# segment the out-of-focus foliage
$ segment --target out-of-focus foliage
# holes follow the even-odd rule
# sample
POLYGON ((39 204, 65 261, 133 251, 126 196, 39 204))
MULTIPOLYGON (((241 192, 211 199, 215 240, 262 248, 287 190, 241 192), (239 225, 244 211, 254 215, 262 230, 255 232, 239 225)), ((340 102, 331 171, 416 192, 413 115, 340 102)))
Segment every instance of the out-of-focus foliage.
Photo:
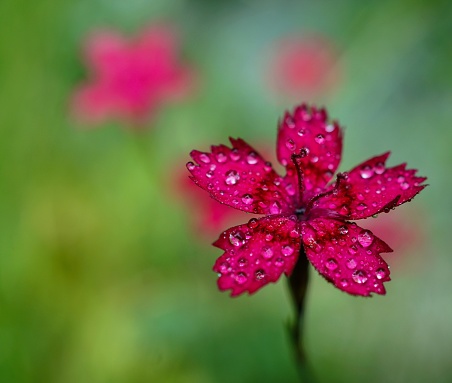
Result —
POLYGON ((307 312, 307 348, 313 368, 322 382, 449 382, 452 377, 452 329, 450 236, 452 141, 452 79, 450 37, 452 33, 452 7, 448 1, 374 1, 316 2, 244 0, 226 1, 144 0, 42 0, 33 4, 24 0, 0 1, 0 382, 184 382, 260 382, 293 381, 297 378, 283 326, 291 312, 284 279, 252 296, 233 299, 218 291, 212 265, 220 252, 194 226, 197 205, 177 197, 176 182, 192 148, 205 149, 211 144, 226 143, 228 135, 262 143, 262 147, 272 147, 276 134, 276 122, 287 106, 287 99, 270 86, 268 70, 276 43, 292 36, 323 35, 336 50, 341 73, 332 92, 302 94, 307 101, 324 105, 347 129, 342 170, 373 155, 393 149, 390 165, 406 161, 432 184, 413 202, 390 213, 410 216, 415 230, 422 230, 424 245, 393 253, 384 258, 394 266, 387 296, 362 299, 345 295, 312 273, 307 312), (178 27, 182 38, 182 57, 199 72, 199 87, 190 100, 162 108, 147 130, 138 133, 124 129, 117 121, 89 131, 71 119, 68 106, 73 89, 88 76, 80 57, 81 44, 90 32, 99 27, 115 28, 131 35, 146 25, 167 20, 178 27))

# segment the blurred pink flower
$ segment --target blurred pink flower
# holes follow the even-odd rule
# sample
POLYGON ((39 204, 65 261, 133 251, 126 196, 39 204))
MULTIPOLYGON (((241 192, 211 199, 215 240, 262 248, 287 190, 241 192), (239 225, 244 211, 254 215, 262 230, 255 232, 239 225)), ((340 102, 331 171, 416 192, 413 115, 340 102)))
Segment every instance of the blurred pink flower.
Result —
POLYGON ((318 95, 333 90, 341 76, 341 72, 338 62, 338 53, 332 40, 325 36, 307 34, 298 36, 296 35, 280 40, 277 44, 273 51, 269 74, 271 86, 279 93, 297 100, 301 98, 314 98, 318 95))
POLYGON ((132 39, 128 39, 116 31, 112 30, 97 31, 88 38, 84 47, 84 60, 90 72, 89 79, 75 90, 72 102, 72 108, 77 118, 84 122, 92 124, 100 123, 108 119, 118 119, 135 127, 140 127, 157 112, 162 105, 169 101, 187 96, 193 88, 194 78, 193 72, 178 61, 179 43, 174 30, 165 25, 156 25, 147 28, 132 39))

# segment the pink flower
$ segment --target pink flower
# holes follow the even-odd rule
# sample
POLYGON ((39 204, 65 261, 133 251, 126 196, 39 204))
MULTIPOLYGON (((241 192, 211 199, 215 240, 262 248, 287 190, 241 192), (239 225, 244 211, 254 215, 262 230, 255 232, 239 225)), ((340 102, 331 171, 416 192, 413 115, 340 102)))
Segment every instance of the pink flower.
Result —
POLYGON ((369 231, 349 221, 363 219, 382 212, 387 212, 399 205, 409 201, 426 186, 422 184, 426 178, 415 176, 416 170, 407 170, 405 164, 389 168, 385 165, 389 152, 372 158, 345 173, 339 173, 335 182, 330 182, 340 162, 342 149, 342 130, 336 122, 329 123, 326 110, 303 105, 297 107, 292 114, 286 113, 278 129, 277 159, 286 169, 286 174, 283 178, 254 149, 241 139, 231 139, 232 149, 224 145, 212 146, 210 153, 192 151, 191 155, 194 161, 187 164, 192 180, 219 202, 246 212, 266 215, 259 219, 253 218, 246 224, 233 227, 225 231, 213 245, 225 251, 215 263, 214 270, 219 274, 218 285, 221 290, 231 289, 233 296, 246 292, 253 293, 268 283, 277 281, 282 274, 291 275, 299 256, 305 256, 323 277, 341 290, 354 295, 368 296, 372 293, 385 294, 384 282, 390 281, 388 266, 379 254, 392 251, 388 245, 369 231))
POLYGON ((341 72, 338 63, 338 53, 332 41, 324 36, 307 34, 298 36, 297 35, 291 36, 280 41, 276 47, 270 66, 270 80, 273 87, 282 94, 291 96, 297 99, 301 96, 307 96, 312 97, 332 90, 341 76, 341 72))
POLYGON ((185 96, 192 88, 193 76, 190 70, 180 64, 178 60, 178 41, 174 31, 167 26, 158 25, 146 29, 133 39, 129 41, 122 35, 114 31, 100 31, 93 34, 87 41, 84 51, 84 57, 87 65, 91 72, 90 80, 78 88, 75 92, 72 106, 77 117, 84 121, 91 123, 99 123, 107 119, 118 119, 139 127, 160 108, 165 102, 185 96))

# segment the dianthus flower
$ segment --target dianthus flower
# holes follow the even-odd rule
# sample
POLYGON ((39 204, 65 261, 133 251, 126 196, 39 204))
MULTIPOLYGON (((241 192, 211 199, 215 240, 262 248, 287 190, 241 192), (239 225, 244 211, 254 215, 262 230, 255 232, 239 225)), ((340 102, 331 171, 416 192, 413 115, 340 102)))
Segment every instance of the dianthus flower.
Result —
POLYGON ((259 219, 253 218, 246 224, 233 227, 223 232, 213 245, 225 251, 215 263, 213 270, 219 274, 218 285, 221 290, 231 290, 232 297, 247 292, 251 294, 270 282, 276 282, 282 274, 291 275, 299 258, 305 256, 322 276, 342 291, 355 295, 368 296, 372 293, 385 294, 384 282, 390 281, 389 267, 379 254, 392 251, 390 247, 371 232, 350 221, 363 219, 392 209, 410 200, 427 185, 422 185, 426 178, 415 176, 416 170, 406 169, 406 163, 391 168, 385 165, 390 152, 369 159, 348 172, 338 174, 335 182, 330 182, 340 163, 342 148, 342 131, 337 122, 329 123, 326 110, 301 104, 291 114, 287 112, 279 125, 277 141, 277 159, 286 169, 286 176, 280 176, 267 161, 242 139, 231 139, 232 149, 224 145, 211 147, 211 152, 192 151, 191 156, 194 161, 187 164, 192 180, 219 202, 246 212, 265 215, 259 219))
POLYGON ((272 87, 282 95, 298 98, 302 95, 316 96, 332 91, 339 82, 342 76, 342 72, 339 63, 339 54, 333 40, 326 36, 315 34, 306 34, 304 35, 292 35, 277 42, 271 57, 269 76, 272 87))
POLYGON ((168 26, 156 25, 145 29, 135 37, 129 40, 116 31, 110 30, 99 31, 95 33, 87 40, 84 52, 84 58, 91 73, 90 80, 76 89, 72 106, 76 115, 82 120, 91 123, 98 123, 111 118, 120 120, 139 127, 165 103, 173 99, 186 95, 191 90, 193 83, 193 73, 178 61, 179 45, 175 31, 168 26))

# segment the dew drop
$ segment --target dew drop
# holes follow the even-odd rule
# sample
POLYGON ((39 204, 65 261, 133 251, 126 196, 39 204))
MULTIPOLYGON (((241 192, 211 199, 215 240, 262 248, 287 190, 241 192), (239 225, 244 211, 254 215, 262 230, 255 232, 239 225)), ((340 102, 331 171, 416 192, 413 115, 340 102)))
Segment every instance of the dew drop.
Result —
POLYGON ((242 196, 242 201, 245 205, 249 205, 253 203, 253 198, 250 194, 246 194, 242 196))
POLYGON ((221 274, 227 274, 229 273, 231 269, 230 268, 230 264, 227 262, 222 262, 219 267, 219 270, 221 274))
POLYGON ((379 162, 374 166, 374 170, 375 174, 380 175, 384 173, 385 171, 385 164, 383 162, 379 162))
POLYGON ((251 229, 255 229, 259 224, 257 219, 255 218, 251 218, 248 223, 247 226, 251 229))
POLYGON ((225 175, 226 175, 225 183, 228 185, 234 185, 239 181, 240 177, 240 176, 237 171, 233 170, 229 170, 225 175))
POLYGON ((335 130, 335 125, 331 124, 327 124, 329 125, 326 125, 325 130, 326 132, 331 133, 335 130))
POLYGON ((202 153, 201 155, 200 153, 199 160, 202 162, 208 164, 206 163, 210 163, 210 159, 208 155, 204 153, 202 153))
POLYGON ((369 231, 367 230, 363 230, 358 236, 358 241, 362 247, 366 248, 370 246, 372 243, 374 239, 374 238, 373 234, 369 231))
POLYGON ((255 279, 259 281, 265 278, 265 274, 264 270, 260 269, 255 271, 255 279))
POLYGON ((361 176, 363 179, 367 179, 372 177, 374 175, 374 171, 370 166, 366 165, 360 171, 361 176))
POLYGON ((362 211, 368 208, 368 207, 365 203, 361 203, 357 205, 356 208, 358 211, 362 211))
POLYGON ((264 171, 266 172, 270 172, 272 169, 272 165, 271 163, 267 161, 267 162, 264 163, 264 171))
POLYGON ((280 257, 275 260, 275 265, 278 267, 282 267, 284 264, 284 259, 280 257))
POLYGON ((360 284, 364 284, 368 279, 365 272, 361 270, 356 270, 352 275, 353 280, 357 283, 360 284))
POLYGON ((343 288, 347 287, 349 283, 348 282, 346 279, 342 279, 340 283, 340 284, 343 288))
POLYGON ((346 266, 350 269, 352 269, 356 268, 357 264, 355 260, 354 259, 350 259, 346 262, 346 266))
POLYGON ((349 231, 347 227, 345 226, 340 226, 339 229, 339 233, 343 235, 349 234, 348 233, 349 231))
POLYGON ((288 195, 292 196, 295 195, 295 189, 292 184, 288 184, 285 188, 288 195))
POLYGON ((286 146, 289 150, 293 151, 294 149, 295 151, 296 145, 292 139, 288 139, 286 142, 286 146))
POLYGON ((380 280, 386 277, 386 271, 382 268, 380 268, 376 270, 375 274, 377 278, 378 279, 380 280))
POLYGON ((325 141, 325 139, 323 135, 321 134, 320 134, 315 137, 315 141, 319 144, 323 144, 325 141))
POLYGON ((234 148, 234 149, 231 150, 230 154, 230 158, 234 161, 238 161, 240 158, 240 154, 238 150, 234 148))
POLYGON ((265 240, 269 242, 270 241, 272 241, 273 237, 273 235, 269 233, 268 232, 265 236, 265 240))
MULTIPOLYGON (((352 255, 356 254, 358 251, 357 247, 355 245, 351 245, 348 250, 348 252, 352 255)), ((355 240, 356 242, 356 239, 355 240)))
POLYGON ((265 245, 262 249, 262 255, 265 259, 269 259, 272 258, 273 254, 274 254, 272 249, 270 247, 266 246, 265 245))
POLYGON ((300 137, 304 136, 306 133, 307 132, 303 129, 300 129, 297 133, 300 137))
POLYGON ((402 182, 400 185, 400 186, 402 190, 406 190, 410 187, 409 183, 405 182, 402 182))
POLYGON ((217 162, 222 163, 226 162, 227 158, 227 157, 224 153, 220 152, 218 153, 217 153, 215 157, 216 157, 217 162))
POLYGON ((186 166, 189 171, 193 171, 195 168, 196 167, 194 163, 192 162, 188 162, 186 165, 186 166))
POLYGON ((255 152, 250 152, 247 156, 246 160, 248 164, 252 165, 257 163, 258 161, 257 153, 255 152))
POLYGON ((334 259, 330 258, 331 259, 328 259, 326 263, 326 267, 327 269, 332 271, 336 269, 337 269, 338 265, 336 261, 334 259))
POLYGON ((291 256, 289 255, 293 254, 294 250, 291 246, 287 245, 282 247, 281 251, 284 256, 291 256))
POLYGON ((279 203, 277 202, 273 202, 270 206, 270 214, 280 214, 281 212, 281 207, 279 203))
POLYGON ((247 265, 248 261, 244 258, 243 257, 238 260, 238 265, 239 267, 243 267, 247 265))
POLYGON ((236 247, 238 247, 244 244, 245 243, 245 239, 243 234, 241 231, 237 231, 235 232, 231 232, 229 236, 229 240, 232 245, 236 247))
POLYGON ((237 274, 235 279, 238 284, 243 285, 247 280, 247 274, 243 272, 241 272, 237 274))

